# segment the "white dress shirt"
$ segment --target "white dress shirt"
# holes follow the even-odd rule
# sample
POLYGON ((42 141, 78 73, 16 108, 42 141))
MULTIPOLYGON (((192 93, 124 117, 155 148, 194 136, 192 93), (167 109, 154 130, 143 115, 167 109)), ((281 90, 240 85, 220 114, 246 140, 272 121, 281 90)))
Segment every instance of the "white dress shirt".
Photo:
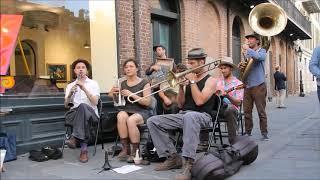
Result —
MULTIPOLYGON (((77 90, 74 96, 74 102, 73 100, 74 106, 70 109, 76 108, 82 103, 84 103, 88 105, 93 108, 97 116, 99 117, 98 112, 97 106, 91 103, 85 92, 78 87, 77 86, 77 90)), ((100 97, 100 89, 97 82, 88 78, 85 79, 84 84, 85 87, 91 95, 100 97)), ((65 95, 66 99, 71 89, 76 83, 76 81, 73 82, 67 85, 67 86, 65 95)))

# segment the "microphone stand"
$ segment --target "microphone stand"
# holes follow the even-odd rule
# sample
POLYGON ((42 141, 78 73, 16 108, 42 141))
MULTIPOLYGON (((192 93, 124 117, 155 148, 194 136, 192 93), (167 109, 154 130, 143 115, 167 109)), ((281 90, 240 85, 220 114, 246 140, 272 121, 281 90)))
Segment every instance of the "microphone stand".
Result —
POLYGON ((104 171, 108 171, 109 170, 113 171, 112 168, 113 168, 110 164, 108 158, 108 152, 109 151, 105 150, 105 161, 103 167, 102 165, 102 170, 97 173, 98 174, 104 171))

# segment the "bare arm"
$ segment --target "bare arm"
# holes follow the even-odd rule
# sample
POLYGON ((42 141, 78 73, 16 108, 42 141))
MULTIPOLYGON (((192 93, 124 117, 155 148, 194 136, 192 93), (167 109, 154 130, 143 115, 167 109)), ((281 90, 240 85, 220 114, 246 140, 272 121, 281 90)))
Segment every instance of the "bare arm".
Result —
POLYGON ((167 106, 171 104, 172 103, 170 98, 166 96, 164 92, 162 91, 161 90, 158 94, 159 96, 165 104, 167 106))
POLYGON ((91 94, 85 86, 83 86, 82 90, 83 90, 90 101, 92 105, 96 106, 98 104, 99 96, 91 94))
POLYGON ((179 108, 182 108, 185 102, 185 98, 184 85, 180 85, 179 88, 179 92, 177 98, 179 108))
POLYGON ((210 77, 206 80, 206 82, 204 88, 200 91, 196 83, 192 84, 191 85, 191 89, 192 97, 195 102, 197 106, 200 106, 206 103, 211 97, 215 92, 216 90, 216 80, 214 78, 210 77))
MULTIPOLYGON (((143 97, 146 97, 147 98, 143 98, 138 101, 138 103, 144 106, 150 106, 151 102, 151 100, 150 96, 149 95, 151 94, 151 90, 150 85, 148 82, 144 87, 145 90, 143 92, 143 97), (147 97, 145 96, 149 96, 150 97, 147 97)), ((140 96, 136 95, 132 95, 131 98, 133 98, 135 100, 141 98, 140 96)), ((131 92, 128 92, 128 94, 125 94, 123 95, 127 96, 131 94, 131 92)))
POLYGON ((71 108, 67 105, 71 102, 71 98, 72 96, 75 92, 77 88, 77 86, 75 85, 71 88, 68 86, 66 90, 66 94, 67 94, 65 97, 64 104, 65 108, 71 108))
POLYGON ((232 104, 238 107, 239 105, 240 107, 241 101, 241 100, 232 96, 231 96, 228 94, 226 94, 226 98, 228 98, 232 104))

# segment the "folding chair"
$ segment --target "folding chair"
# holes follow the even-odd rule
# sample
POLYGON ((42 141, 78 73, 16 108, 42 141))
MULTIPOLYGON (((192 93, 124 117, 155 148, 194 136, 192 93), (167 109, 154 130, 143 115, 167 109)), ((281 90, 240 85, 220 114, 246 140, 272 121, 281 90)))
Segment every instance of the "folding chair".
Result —
POLYGON ((243 101, 241 101, 240 105, 240 109, 239 110, 237 122, 238 128, 238 130, 240 125, 241 131, 241 135, 244 135, 243 119, 244 114, 243 109, 243 101))
POLYGON ((94 157, 96 153, 96 149, 98 138, 99 136, 100 138, 101 144, 101 148, 104 149, 103 135, 102 122, 102 121, 104 114, 102 110, 102 106, 103 107, 101 99, 99 99, 98 102, 97 106, 98 110, 99 117, 98 122, 96 133, 96 135, 94 147, 94 151, 93 155, 94 157), (99 130, 101 131, 99 134, 99 130))
MULTIPOLYGON (((102 127, 101 124, 103 114, 104 115, 102 111, 102 102, 100 98, 97 105, 98 111, 99 116, 98 121, 95 138, 95 142, 93 156, 95 156, 96 152, 96 147, 99 134, 99 129, 102 133, 102 127)), ((70 125, 65 124, 66 129, 64 138, 62 148, 62 154, 63 154, 66 140, 71 138, 72 128, 72 126, 70 125)), ((102 141, 101 143, 102 149, 104 149, 104 145, 102 141)), ((103 141, 102 134, 101 132, 100 138, 103 141)))
MULTIPOLYGON (((214 140, 216 140, 216 133, 220 133, 218 134, 220 141, 221 145, 223 145, 223 137, 228 137, 228 135, 223 135, 223 133, 226 134, 228 133, 227 128, 227 122, 224 118, 222 114, 219 114, 218 119, 218 120, 214 129, 214 140), (224 123, 225 130, 223 132, 221 129, 221 123, 224 123)), ((245 134, 244 133, 243 128, 243 118, 242 106, 242 102, 241 100, 240 105, 239 112, 237 116, 237 129, 238 131, 240 127, 241 129, 241 135, 245 134)))

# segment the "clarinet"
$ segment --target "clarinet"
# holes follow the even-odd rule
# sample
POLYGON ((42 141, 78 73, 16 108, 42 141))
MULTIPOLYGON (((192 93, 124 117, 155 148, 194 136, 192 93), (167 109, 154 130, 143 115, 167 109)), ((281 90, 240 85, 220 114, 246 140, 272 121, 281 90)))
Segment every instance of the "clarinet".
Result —
MULTIPOLYGON (((74 98, 77 91, 77 90, 73 92, 72 93, 72 94, 70 98, 70 102, 68 103, 68 107, 70 107, 70 108, 74 106, 74 98)), ((82 76, 81 72, 80 74, 77 75, 77 77, 76 81, 80 81, 82 76)), ((72 87, 76 86, 78 85, 75 85, 72 87)))

